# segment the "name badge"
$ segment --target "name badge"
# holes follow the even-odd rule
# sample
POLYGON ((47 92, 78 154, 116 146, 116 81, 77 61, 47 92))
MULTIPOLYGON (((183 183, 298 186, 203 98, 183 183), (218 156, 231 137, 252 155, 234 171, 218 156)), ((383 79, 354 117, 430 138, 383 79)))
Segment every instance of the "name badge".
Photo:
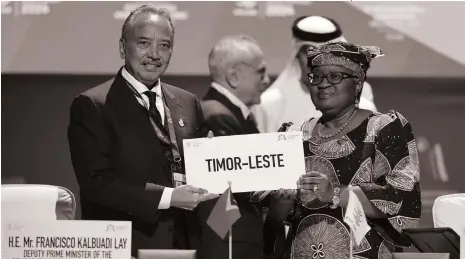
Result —
POLYGON ((184 174, 178 173, 174 173, 173 176, 174 180, 180 182, 186 182, 186 178, 184 174))

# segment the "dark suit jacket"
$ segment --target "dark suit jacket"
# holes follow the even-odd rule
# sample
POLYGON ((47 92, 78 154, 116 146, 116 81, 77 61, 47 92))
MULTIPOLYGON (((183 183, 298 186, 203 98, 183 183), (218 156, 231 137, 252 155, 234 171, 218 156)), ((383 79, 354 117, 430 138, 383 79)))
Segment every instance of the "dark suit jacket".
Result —
MULTIPOLYGON (((258 133, 256 126, 245 120, 240 109, 233 104, 224 96, 214 89, 210 88, 202 103, 205 120, 200 129, 201 135, 205 136, 210 129, 216 136, 248 134, 258 133)), ((263 257, 262 253, 263 249, 262 226, 261 217, 259 212, 250 201, 250 193, 233 194, 241 213, 241 217, 233 226, 232 231, 233 245, 233 250, 232 254, 234 259, 258 259, 263 257)), ((197 210, 202 230, 201 243, 199 250, 199 258, 204 259, 228 259, 228 238, 221 240, 206 223, 206 221, 217 199, 198 204, 197 210)))
MULTIPOLYGON (((134 256, 138 249, 155 249, 188 248, 189 244, 186 221, 191 216, 185 211, 174 208, 163 210, 157 210, 165 186, 169 188, 173 186, 170 168, 160 146, 160 142, 149 121, 148 113, 144 107, 140 105, 121 74, 121 69, 116 77, 75 97, 72 103, 68 136, 73 167, 80 187, 82 220, 109 220, 132 221, 133 230, 132 237, 132 251, 134 256), (149 187, 146 183, 153 183, 149 187)), ((199 102, 194 95, 176 87, 162 83, 161 86, 167 105, 171 110, 178 143, 182 152, 182 140, 193 136, 203 119, 199 102), (179 122, 181 118, 185 124, 182 128, 179 122)))

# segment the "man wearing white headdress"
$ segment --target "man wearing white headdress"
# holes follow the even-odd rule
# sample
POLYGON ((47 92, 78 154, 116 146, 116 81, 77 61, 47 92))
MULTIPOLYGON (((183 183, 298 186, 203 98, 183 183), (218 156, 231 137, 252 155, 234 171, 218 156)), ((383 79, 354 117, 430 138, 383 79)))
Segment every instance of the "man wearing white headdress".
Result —
MULTIPOLYGON (((307 60, 305 50, 309 46, 318 46, 325 43, 332 42, 346 41, 342 34, 340 26, 333 20, 329 18, 320 16, 304 16, 296 19, 292 25, 293 43, 293 47, 291 59, 275 81, 261 96, 261 104, 253 108, 253 112, 260 132, 276 132, 284 122, 291 122, 296 125, 300 125, 310 117, 320 117, 321 113, 317 111, 311 99, 308 88, 309 83, 307 74, 310 72, 306 65, 307 60)), ((373 101, 373 95, 371 87, 366 81, 361 94, 359 106, 361 108, 376 111, 376 107, 373 101)))

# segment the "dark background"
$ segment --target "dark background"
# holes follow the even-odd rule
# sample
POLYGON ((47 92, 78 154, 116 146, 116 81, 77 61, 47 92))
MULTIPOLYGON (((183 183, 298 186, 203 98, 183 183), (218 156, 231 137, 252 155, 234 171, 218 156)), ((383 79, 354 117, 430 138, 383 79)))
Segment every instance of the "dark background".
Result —
POLYGON ((356 44, 380 46, 387 55, 374 62, 369 75, 385 77, 450 77, 465 76, 465 52, 461 51, 465 45, 465 34, 458 32, 463 31, 465 2, 382 2, 346 1, 279 1, 269 2, 213 1, 205 2, 191 1, 187 2, 65 1, 54 3, 43 1, 21 2, 5 2, 2 12, 2 73, 76 74, 87 75, 112 74, 117 71, 121 63, 118 52, 118 40, 121 34, 121 27, 130 10, 143 3, 170 9, 176 31, 173 55, 167 73, 171 75, 208 75, 208 55, 213 45, 222 37, 229 34, 247 34, 257 40, 262 48, 271 74, 278 74, 288 60, 291 47, 291 25, 296 18, 303 15, 321 15, 333 18, 339 23, 347 40, 356 44), (32 15, 33 10, 42 12, 32 15))
MULTIPOLYGON (((79 198, 79 190, 71 164, 67 138, 67 128, 69 120, 69 108, 74 96, 111 78, 112 75, 79 76, 73 75, 46 75, 2 74, 2 101, 1 135, 2 139, 2 162, 1 169, 3 182, 11 177, 22 177, 28 183, 57 185, 69 188, 79 198)), ((435 197, 448 193, 465 192, 465 175, 463 169, 465 136, 465 78, 385 78, 373 77, 368 80, 373 88, 376 104, 381 113, 393 109, 402 113, 411 123, 417 138, 420 160, 423 209, 422 224, 426 226, 432 226, 431 206, 435 197), (443 157, 434 151, 439 145, 442 149, 443 157), (438 177, 439 172, 446 173, 446 177, 438 177), (444 166, 438 165, 443 158, 444 166)), ((200 98, 204 95, 210 83, 209 76, 166 76, 163 81, 178 86, 196 94, 200 98)), ((80 214, 78 207, 78 219, 80 214)))

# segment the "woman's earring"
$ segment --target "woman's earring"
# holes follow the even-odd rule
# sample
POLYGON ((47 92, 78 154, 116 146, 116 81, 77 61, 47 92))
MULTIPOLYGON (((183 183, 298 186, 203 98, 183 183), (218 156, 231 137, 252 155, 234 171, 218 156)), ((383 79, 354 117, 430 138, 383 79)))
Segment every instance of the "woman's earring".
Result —
POLYGON ((359 101, 357 97, 355 100, 355 107, 358 108, 359 108, 359 101))

